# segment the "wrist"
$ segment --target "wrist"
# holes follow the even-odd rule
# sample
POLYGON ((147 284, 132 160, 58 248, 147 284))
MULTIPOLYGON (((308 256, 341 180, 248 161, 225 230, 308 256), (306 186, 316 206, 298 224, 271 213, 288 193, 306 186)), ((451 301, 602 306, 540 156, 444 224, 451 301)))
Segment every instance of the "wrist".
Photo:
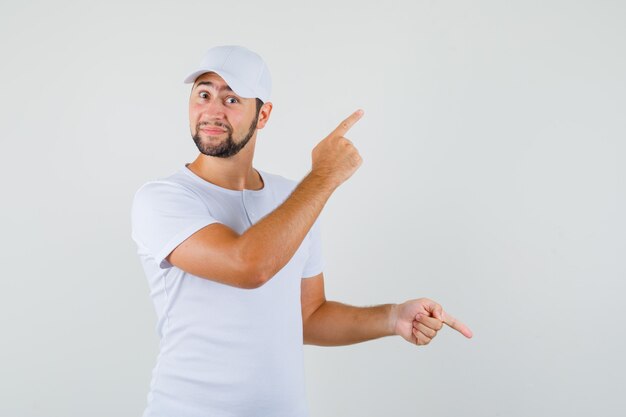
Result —
POLYGON ((320 169, 312 169, 306 178, 315 183, 317 187, 320 187, 330 193, 334 192, 338 188, 340 184, 335 181, 331 175, 327 173, 320 169))
POLYGON ((390 306, 388 314, 388 318, 387 329, 389 335, 397 335, 396 328, 398 313, 398 304, 392 304, 388 305, 390 306))

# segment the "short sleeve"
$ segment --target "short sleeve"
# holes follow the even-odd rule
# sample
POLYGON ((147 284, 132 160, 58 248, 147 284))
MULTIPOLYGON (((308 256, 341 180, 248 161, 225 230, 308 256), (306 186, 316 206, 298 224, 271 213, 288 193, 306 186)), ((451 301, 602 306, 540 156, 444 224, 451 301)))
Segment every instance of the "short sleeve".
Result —
POLYGON ((309 255, 302 274, 302 278, 308 278, 316 276, 323 272, 324 262, 322 254, 321 233, 321 229, 320 218, 318 217, 308 234, 309 244, 309 255))
POLYGON ((161 269, 173 267, 165 258, 182 242, 197 231, 210 224, 217 222, 211 215, 205 204, 197 194, 181 185, 176 183, 165 181, 155 181, 144 184, 135 194, 131 210, 132 238, 138 244, 139 249, 154 259, 161 269))

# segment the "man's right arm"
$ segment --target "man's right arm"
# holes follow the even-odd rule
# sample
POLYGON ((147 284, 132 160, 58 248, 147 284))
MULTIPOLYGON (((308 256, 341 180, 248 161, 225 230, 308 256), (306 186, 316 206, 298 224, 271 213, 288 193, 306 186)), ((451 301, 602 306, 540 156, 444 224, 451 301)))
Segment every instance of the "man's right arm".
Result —
POLYGON ((274 276, 293 256, 318 217, 326 203, 336 188, 350 177, 358 168, 362 161, 358 152, 351 142, 343 136, 362 115, 362 111, 357 111, 345 120, 328 136, 317 145, 312 153, 312 169, 282 204, 240 235, 225 225, 216 223, 207 226, 192 235, 173 250, 167 258, 170 263, 191 274, 225 284, 247 289, 258 288, 274 276))

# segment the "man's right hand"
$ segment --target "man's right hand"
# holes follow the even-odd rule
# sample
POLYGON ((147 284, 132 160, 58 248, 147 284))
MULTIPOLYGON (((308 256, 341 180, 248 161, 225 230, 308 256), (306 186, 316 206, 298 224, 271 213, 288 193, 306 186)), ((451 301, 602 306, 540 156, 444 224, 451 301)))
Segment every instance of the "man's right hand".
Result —
POLYGON ((348 130, 363 116, 363 110, 359 109, 352 114, 347 118, 332 132, 315 147, 312 152, 312 173, 321 177, 328 181, 333 188, 337 187, 347 180, 358 169, 362 162, 361 158, 358 151, 351 141, 344 137, 348 130))
POLYGON ((300 246, 332 193, 357 170, 362 161, 358 151, 344 135, 363 116, 363 110, 358 110, 341 123, 334 131, 317 145, 313 151, 313 164, 311 172, 306 176, 281 205, 240 234, 228 226, 220 223, 213 223, 197 231, 175 248, 167 258, 171 264, 193 275, 240 288, 253 289, 263 285, 287 264, 300 246))

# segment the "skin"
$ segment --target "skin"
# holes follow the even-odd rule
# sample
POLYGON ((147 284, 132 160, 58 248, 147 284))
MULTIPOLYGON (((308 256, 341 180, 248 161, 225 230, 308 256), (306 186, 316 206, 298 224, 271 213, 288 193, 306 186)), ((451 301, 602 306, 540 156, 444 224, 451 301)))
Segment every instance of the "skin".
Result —
MULTIPOLYGON (((226 140, 228 133, 217 135, 211 135, 196 128, 203 123, 227 128, 231 132, 235 142, 240 142, 249 130, 251 124, 255 118, 256 108, 256 98, 244 98, 226 89, 227 85, 221 77, 214 73, 205 73, 196 79, 190 95, 189 106, 189 114, 190 128, 192 137, 197 135, 204 142, 210 145, 215 145, 226 140), (217 88, 199 84, 202 82, 212 82, 217 88)), ((271 102, 266 102, 261 108, 258 117, 257 127, 247 145, 237 154, 229 158, 218 158, 201 154, 187 167, 206 180, 224 188, 236 190, 249 189, 255 190, 263 187, 261 176, 251 167, 256 143, 257 131, 263 128, 269 119, 273 106, 271 102)))
MULTIPOLYGON (((364 111, 356 110, 312 150, 312 169, 284 203, 240 235, 224 225, 216 223, 199 230, 175 249, 168 257, 170 263, 194 275, 241 288, 254 289, 264 285, 291 259, 334 191, 360 167, 362 160, 352 142, 344 136, 362 116, 364 111)), ((231 91, 223 79, 215 73, 205 73, 196 79, 190 95, 189 106, 190 132, 202 153, 187 167, 203 179, 224 188, 235 190, 256 190, 264 188, 262 178, 252 165, 258 130, 264 128, 268 121, 273 107, 271 102, 264 103, 257 115, 255 98, 244 98, 231 91), (230 143, 231 147, 248 142, 234 154, 227 157, 211 155, 230 143), (224 128, 225 132, 213 133, 206 130, 207 126, 224 128)), ((426 298, 412 299, 400 304, 387 304, 370 307, 356 307, 325 299, 324 278, 323 273, 314 277, 301 280, 301 299, 304 343, 327 346, 345 345, 397 334, 415 345, 426 345, 435 337, 444 324, 471 339, 472 333, 469 328, 448 313, 436 302, 426 298)))

